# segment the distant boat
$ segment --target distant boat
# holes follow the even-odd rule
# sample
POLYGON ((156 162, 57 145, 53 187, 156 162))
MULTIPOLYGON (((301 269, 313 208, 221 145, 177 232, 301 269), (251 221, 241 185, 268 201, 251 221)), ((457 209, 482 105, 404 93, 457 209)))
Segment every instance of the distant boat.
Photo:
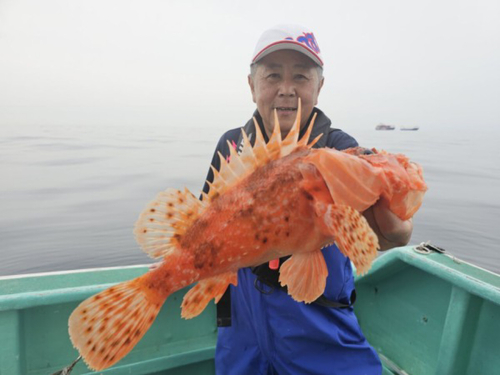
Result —
POLYGON ((396 127, 392 125, 380 124, 378 125, 377 125, 375 129, 378 130, 394 130, 395 128, 396 127))
POLYGON ((412 127, 407 127, 404 126, 400 127, 400 130, 405 131, 415 131, 419 130, 419 127, 418 126, 412 127))

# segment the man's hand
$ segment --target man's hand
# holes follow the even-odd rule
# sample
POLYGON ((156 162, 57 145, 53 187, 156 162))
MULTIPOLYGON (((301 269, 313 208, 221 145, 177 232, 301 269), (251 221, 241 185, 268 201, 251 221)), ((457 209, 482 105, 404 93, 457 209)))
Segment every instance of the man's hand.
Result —
POLYGON ((400 219, 388 209, 387 203, 381 199, 365 211, 362 213, 379 239, 380 251, 384 251, 395 247, 407 245, 410 240, 413 228, 412 219, 404 221, 400 219))

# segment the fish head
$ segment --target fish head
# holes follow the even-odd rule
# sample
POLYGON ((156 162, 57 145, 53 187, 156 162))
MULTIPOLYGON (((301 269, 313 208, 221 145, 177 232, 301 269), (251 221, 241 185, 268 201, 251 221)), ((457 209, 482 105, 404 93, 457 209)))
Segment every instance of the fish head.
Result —
POLYGON ((427 187, 424 181, 421 166, 410 161, 406 156, 399 154, 391 154, 384 151, 379 152, 373 149, 371 154, 367 154, 360 148, 341 151, 333 149, 325 148, 312 151, 304 160, 313 165, 324 180, 332 199, 335 203, 349 206, 360 212, 364 211, 381 199, 385 201, 390 210, 403 220, 409 219, 420 207, 427 187))

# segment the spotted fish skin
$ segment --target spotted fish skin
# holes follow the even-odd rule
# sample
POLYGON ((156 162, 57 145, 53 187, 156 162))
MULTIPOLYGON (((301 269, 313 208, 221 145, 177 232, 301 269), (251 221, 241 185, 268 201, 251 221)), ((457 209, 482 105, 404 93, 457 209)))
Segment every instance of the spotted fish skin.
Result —
MULTIPOLYGON (((271 162, 248 177, 238 185, 213 201, 202 217, 194 222, 191 229, 187 231, 180 241, 180 245, 193 267, 205 277, 207 273, 224 272, 262 263, 283 255, 320 248, 333 238, 321 234, 317 227, 318 221, 313 205, 313 197, 302 185, 303 178, 300 171, 305 155, 311 151, 306 149, 296 152, 281 159, 271 162)), ((324 183, 322 187, 325 197, 329 197, 327 188, 324 183)), ((327 203, 333 203, 331 197, 327 203)))
POLYGON ((378 239, 361 213, 380 199, 386 200, 391 210, 404 220, 411 217, 420 206, 426 187, 420 167, 404 156, 374 151, 373 155, 366 155, 358 148, 342 152, 331 149, 311 149, 314 140, 308 144, 313 121, 302 139, 298 141, 300 112, 300 101, 297 120, 285 140, 280 139, 279 121, 267 145, 256 125, 256 141, 253 148, 243 132, 244 146, 240 155, 231 147, 230 163, 221 155, 221 170, 214 170, 215 177, 209 192, 200 201, 188 191, 169 189, 159 194, 145 209, 137 221, 134 232, 139 244, 149 256, 163 260, 159 266, 136 279, 119 284, 83 301, 71 315, 69 321, 70 338, 90 368, 100 370, 110 367, 126 355, 137 343, 150 327, 168 296, 178 290, 197 282, 186 294, 182 303, 182 317, 192 318, 200 314, 213 298, 217 303, 230 283, 237 286, 237 272, 240 268, 257 265, 288 255, 292 255, 280 268, 280 283, 287 286, 288 293, 298 302, 311 303, 323 293, 328 272, 321 248, 335 242, 343 253, 350 258, 359 272, 366 273, 377 253, 378 239))

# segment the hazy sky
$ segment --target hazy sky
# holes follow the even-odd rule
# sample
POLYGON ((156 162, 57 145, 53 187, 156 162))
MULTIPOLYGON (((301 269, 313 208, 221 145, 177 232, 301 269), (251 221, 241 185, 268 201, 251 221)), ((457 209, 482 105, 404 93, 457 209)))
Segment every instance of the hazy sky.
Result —
POLYGON ((248 67, 256 41, 263 30, 279 23, 299 23, 309 27, 316 35, 325 63, 325 84, 318 104, 339 127, 373 126, 379 123, 441 127, 500 127, 500 0, 340 1, 245 1, 182 1, 0 0, 0 125, 75 124, 131 125, 152 124, 171 126, 204 122, 209 126, 236 127, 246 122, 254 108, 247 83, 248 67))

